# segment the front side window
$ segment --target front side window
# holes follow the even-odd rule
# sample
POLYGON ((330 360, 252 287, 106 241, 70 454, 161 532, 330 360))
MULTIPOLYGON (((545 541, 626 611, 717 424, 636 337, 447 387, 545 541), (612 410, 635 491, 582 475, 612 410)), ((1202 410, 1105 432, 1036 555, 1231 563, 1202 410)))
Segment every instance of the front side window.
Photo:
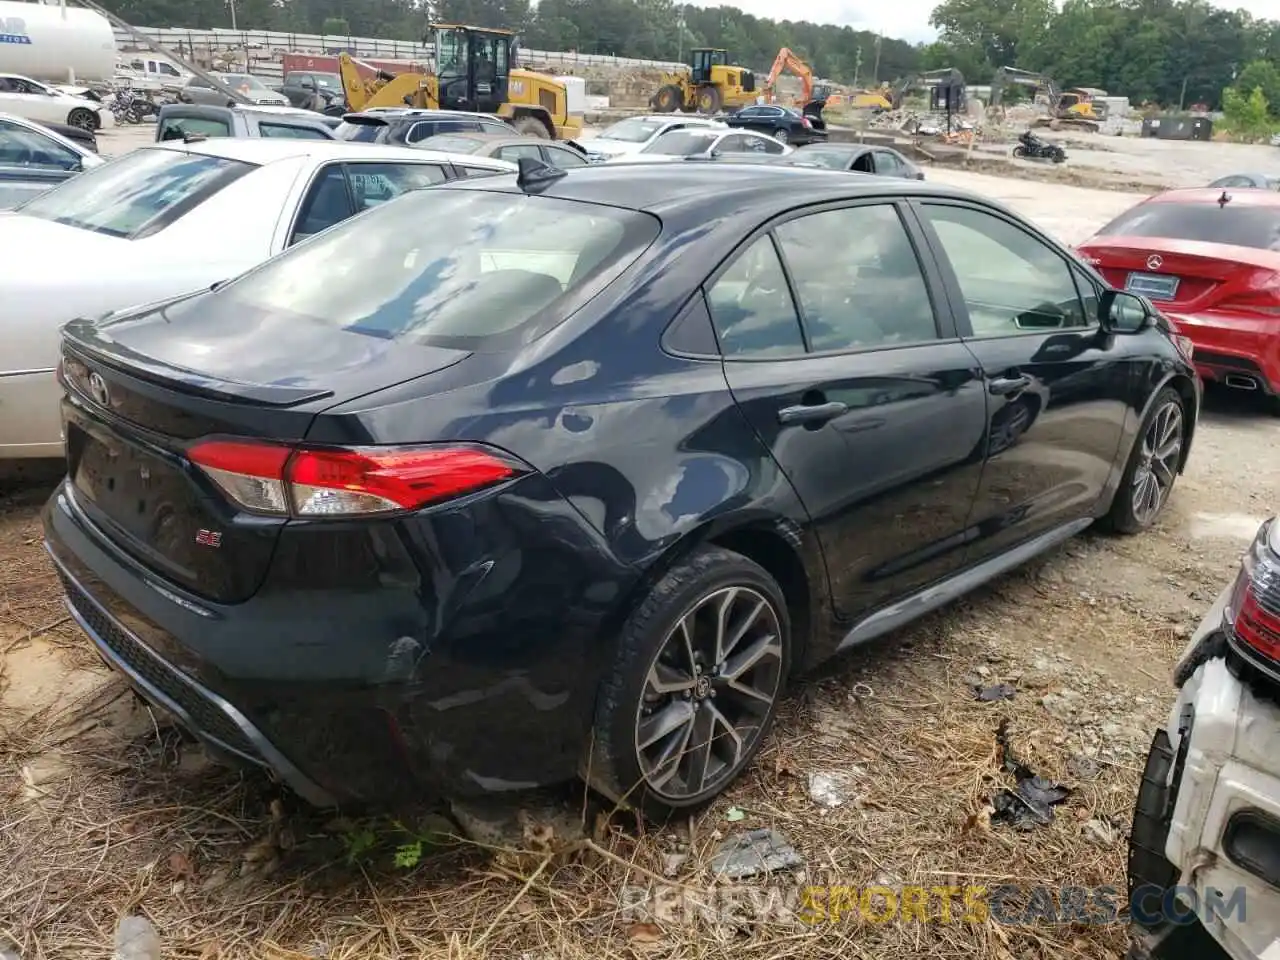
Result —
POLYGON ((231 137, 231 131, 229 121, 200 117, 179 117, 177 118, 167 118, 161 123, 157 139, 161 141, 172 140, 180 140, 189 135, 209 137, 231 137))
POLYGON ((157 232, 257 167, 240 161, 158 148, 140 149, 70 179, 20 206, 21 214, 115 237, 137 239, 157 232))
POLYGON ((300 208, 292 239, 295 242, 322 231, 352 216, 355 212, 346 177, 340 165, 334 164, 325 167, 318 178, 313 182, 300 208))
POLYGON ((929 203, 921 207, 936 232, 946 257, 950 260, 967 307, 974 336, 984 338, 1089 325, 1068 262, 1044 242, 994 214, 970 208, 929 203))
POLYGON ((897 176, 902 172, 902 165, 898 160, 897 156, 887 151, 876 151, 874 155, 874 162, 877 173, 882 175, 897 176))
POLYGON ((51 139, 14 123, 0 119, 0 165, 20 166, 70 171, 80 169, 81 159, 76 153, 51 139))
POLYGON ((728 359, 748 359, 804 355, 805 347, 797 312, 786 281, 785 273, 771 238, 766 235, 753 242, 707 291, 707 299, 722 354, 728 359))
POLYGON ((687 156, 705 153, 715 141, 716 135, 705 131, 687 130, 674 130, 660 135, 643 149, 641 153, 678 156, 687 156))
POLYGON ((511 162, 516 162, 520 159, 525 158, 536 160, 543 159, 538 144, 521 144, 519 145, 507 145, 499 148, 496 158, 511 162))
POLYGON ((158 72, 165 75, 175 77, 180 76, 179 72, 176 68, 169 64, 161 61, 158 65, 158 72))
POLYGON ((786 222, 776 230, 799 300, 812 349, 816 352, 884 347, 925 342, 938 338, 934 312, 919 260, 896 208, 888 203, 824 211, 786 222))
POLYGON ((197 301, 214 318, 277 315, 377 338, 477 350, 526 341, 569 315, 583 286, 607 281, 629 266, 658 235, 660 222, 645 213, 552 198, 500 192, 440 189, 419 191, 353 219, 269 262, 197 301), (422 228, 424 224, 448 224, 448 230, 422 228))

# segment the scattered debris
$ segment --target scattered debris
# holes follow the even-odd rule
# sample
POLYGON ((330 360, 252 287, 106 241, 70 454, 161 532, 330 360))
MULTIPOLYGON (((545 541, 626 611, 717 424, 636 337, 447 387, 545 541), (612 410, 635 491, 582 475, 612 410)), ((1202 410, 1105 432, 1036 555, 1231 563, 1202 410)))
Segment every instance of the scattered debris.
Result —
POLYGON ((0 935, 0 960, 22 960, 20 952, 16 943, 6 936, 0 935))
POLYGON ((745 813, 736 807, 730 807, 726 814, 726 820, 729 822, 741 822, 745 817, 745 813))
POLYGON ((848 801, 853 791, 856 775, 861 771, 819 771, 809 774, 808 789, 810 798, 818 805, 828 809, 836 808, 848 801))
POLYGON ((161 960, 161 946, 159 936, 151 922, 144 917, 136 915, 127 915, 120 919, 115 932, 115 955, 113 960, 161 960))
POLYGON ((787 869, 804 865, 803 859, 791 844, 779 833, 770 829, 763 828, 734 836, 725 841, 709 862, 709 867, 714 875, 732 880, 736 880, 787 869))
POLYGON ((1119 835, 1117 828, 1107 821, 1095 818, 1087 820, 1082 826, 1082 832, 1102 846, 1110 846, 1115 843, 1119 835))
POLYGON ((1016 695, 1016 689, 1012 684, 1002 682, 992 685, 975 687, 976 699, 982 702, 993 702, 1011 699, 1016 695))
POLYGON ((993 821, 1006 822, 1019 829, 1028 829, 1037 825, 1046 825, 1053 820, 1053 806, 1065 800, 1071 793, 1070 789, 1038 775, 1016 758, 1009 743, 1008 720, 1003 720, 997 730, 996 739, 1001 752, 1003 769, 1014 776, 1016 783, 1015 791, 1003 790, 992 798, 994 810, 993 821))
POLYGON ((656 924, 649 922, 637 922, 630 925, 627 929, 627 938, 634 943, 651 944, 661 942, 663 937, 661 928, 656 924))
POLYGON ((1066 764, 1067 771, 1075 778, 1079 780, 1092 780, 1097 778, 1101 772, 1100 764, 1093 758, 1080 754, 1069 757, 1066 764))
POLYGON ((689 858, 689 853, 668 853, 664 857, 663 875, 670 878, 676 877, 689 858))

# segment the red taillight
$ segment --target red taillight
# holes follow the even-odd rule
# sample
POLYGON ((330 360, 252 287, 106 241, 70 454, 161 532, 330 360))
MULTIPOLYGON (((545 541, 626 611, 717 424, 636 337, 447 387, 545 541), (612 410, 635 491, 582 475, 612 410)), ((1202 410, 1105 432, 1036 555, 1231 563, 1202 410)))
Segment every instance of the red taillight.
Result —
POLYGON ((429 445, 416 447, 300 448, 253 441, 211 440, 198 443, 188 450, 189 459, 202 469, 227 495, 247 510, 259 513, 305 517, 364 515, 413 510, 497 484, 522 472, 521 467, 497 452, 472 446, 429 445))
POLYGON ((1269 660, 1280 665, 1280 560, 1270 543, 1270 528, 1275 520, 1263 525, 1243 560, 1240 572, 1225 611, 1225 623, 1237 641, 1269 660))
POLYGON ((810 120, 806 117, 802 117, 802 125, 806 128, 812 128, 812 124, 810 120))
POLYGON ((1234 629, 1237 638, 1267 658, 1280 663, 1280 616, 1264 607, 1255 595, 1254 588, 1250 586, 1246 588, 1240 608, 1236 613, 1234 629))

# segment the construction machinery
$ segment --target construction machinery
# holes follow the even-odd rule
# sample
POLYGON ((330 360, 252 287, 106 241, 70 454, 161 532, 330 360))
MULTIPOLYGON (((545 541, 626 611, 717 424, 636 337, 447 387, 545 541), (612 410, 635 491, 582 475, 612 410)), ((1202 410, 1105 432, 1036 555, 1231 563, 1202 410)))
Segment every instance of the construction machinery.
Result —
POLYGON ((712 114, 724 109, 734 110, 755 102, 757 95, 755 76, 751 69, 729 64, 726 50, 710 48, 695 48, 691 53, 689 73, 673 72, 664 74, 659 88, 650 100, 651 107, 658 112, 666 113, 679 111, 712 114))
POLYGON ((350 111, 358 111, 381 107, 412 107, 491 113, 502 117, 521 133, 549 139, 574 139, 581 134, 584 119, 580 113, 570 113, 567 85, 549 75, 516 67, 517 44, 512 31, 439 23, 430 27, 424 41, 433 45, 435 62, 433 71, 421 73, 410 70, 394 74, 345 53, 339 54, 339 70, 350 111))
MULTIPOLYGON (((800 79, 802 85, 799 105, 804 105, 815 99, 815 79, 811 68, 799 57, 787 47, 782 47, 777 54, 763 87, 763 93, 769 101, 775 100, 774 89, 778 78, 785 72, 789 72, 800 79)), ((830 89, 828 84, 816 99, 826 100, 830 94, 830 89)))
POLYGON ((1040 99, 1048 109, 1049 115, 1036 121, 1037 126, 1063 127, 1094 132, 1099 130, 1101 120, 1105 119, 1105 91, 1092 88, 1074 88, 1064 91, 1060 90, 1053 78, 1043 74, 1005 66, 996 70, 991 85, 990 107, 1002 106, 1004 89, 1009 85, 1027 86, 1033 90, 1033 99, 1040 99))
POLYGON ((929 95, 929 107, 930 111, 957 114, 965 112, 967 101, 967 95, 964 76, 958 69, 948 67, 906 76, 895 85, 890 92, 888 98, 891 109, 901 109, 906 96, 911 91, 925 89, 929 95))

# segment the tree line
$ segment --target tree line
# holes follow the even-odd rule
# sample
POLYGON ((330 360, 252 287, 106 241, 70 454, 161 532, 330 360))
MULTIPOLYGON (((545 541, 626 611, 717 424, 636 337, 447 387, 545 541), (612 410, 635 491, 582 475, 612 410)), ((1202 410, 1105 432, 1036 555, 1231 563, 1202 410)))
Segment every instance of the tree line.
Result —
POLYGON ((1200 103, 1218 109, 1228 87, 1247 97, 1258 87, 1268 101, 1280 108, 1280 22, 1254 19, 1246 12, 1215 8, 1203 0, 1067 0, 1059 12, 1052 0, 943 0, 930 17, 940 36, 936 42, 919 46, 854 28, 756 17, 732 6, 704 7, 659 0, 489 0, 124 0, 113 11, 136 26, 230 27, 233 13, 238 28, 420 40, 430 20, 514 29, 529 48, 685 62, 692 47, 711 46, 726 49, 733 61, 763 73, 781 46, 789 47, 823 77, 863 87, 942 67, 958 68, 971 84, 989 83, 998 66, 1012 66, 1051 75, 1060 86, 1098 86, 1137 103, 1152 102, 1172 108, 1200 103))

